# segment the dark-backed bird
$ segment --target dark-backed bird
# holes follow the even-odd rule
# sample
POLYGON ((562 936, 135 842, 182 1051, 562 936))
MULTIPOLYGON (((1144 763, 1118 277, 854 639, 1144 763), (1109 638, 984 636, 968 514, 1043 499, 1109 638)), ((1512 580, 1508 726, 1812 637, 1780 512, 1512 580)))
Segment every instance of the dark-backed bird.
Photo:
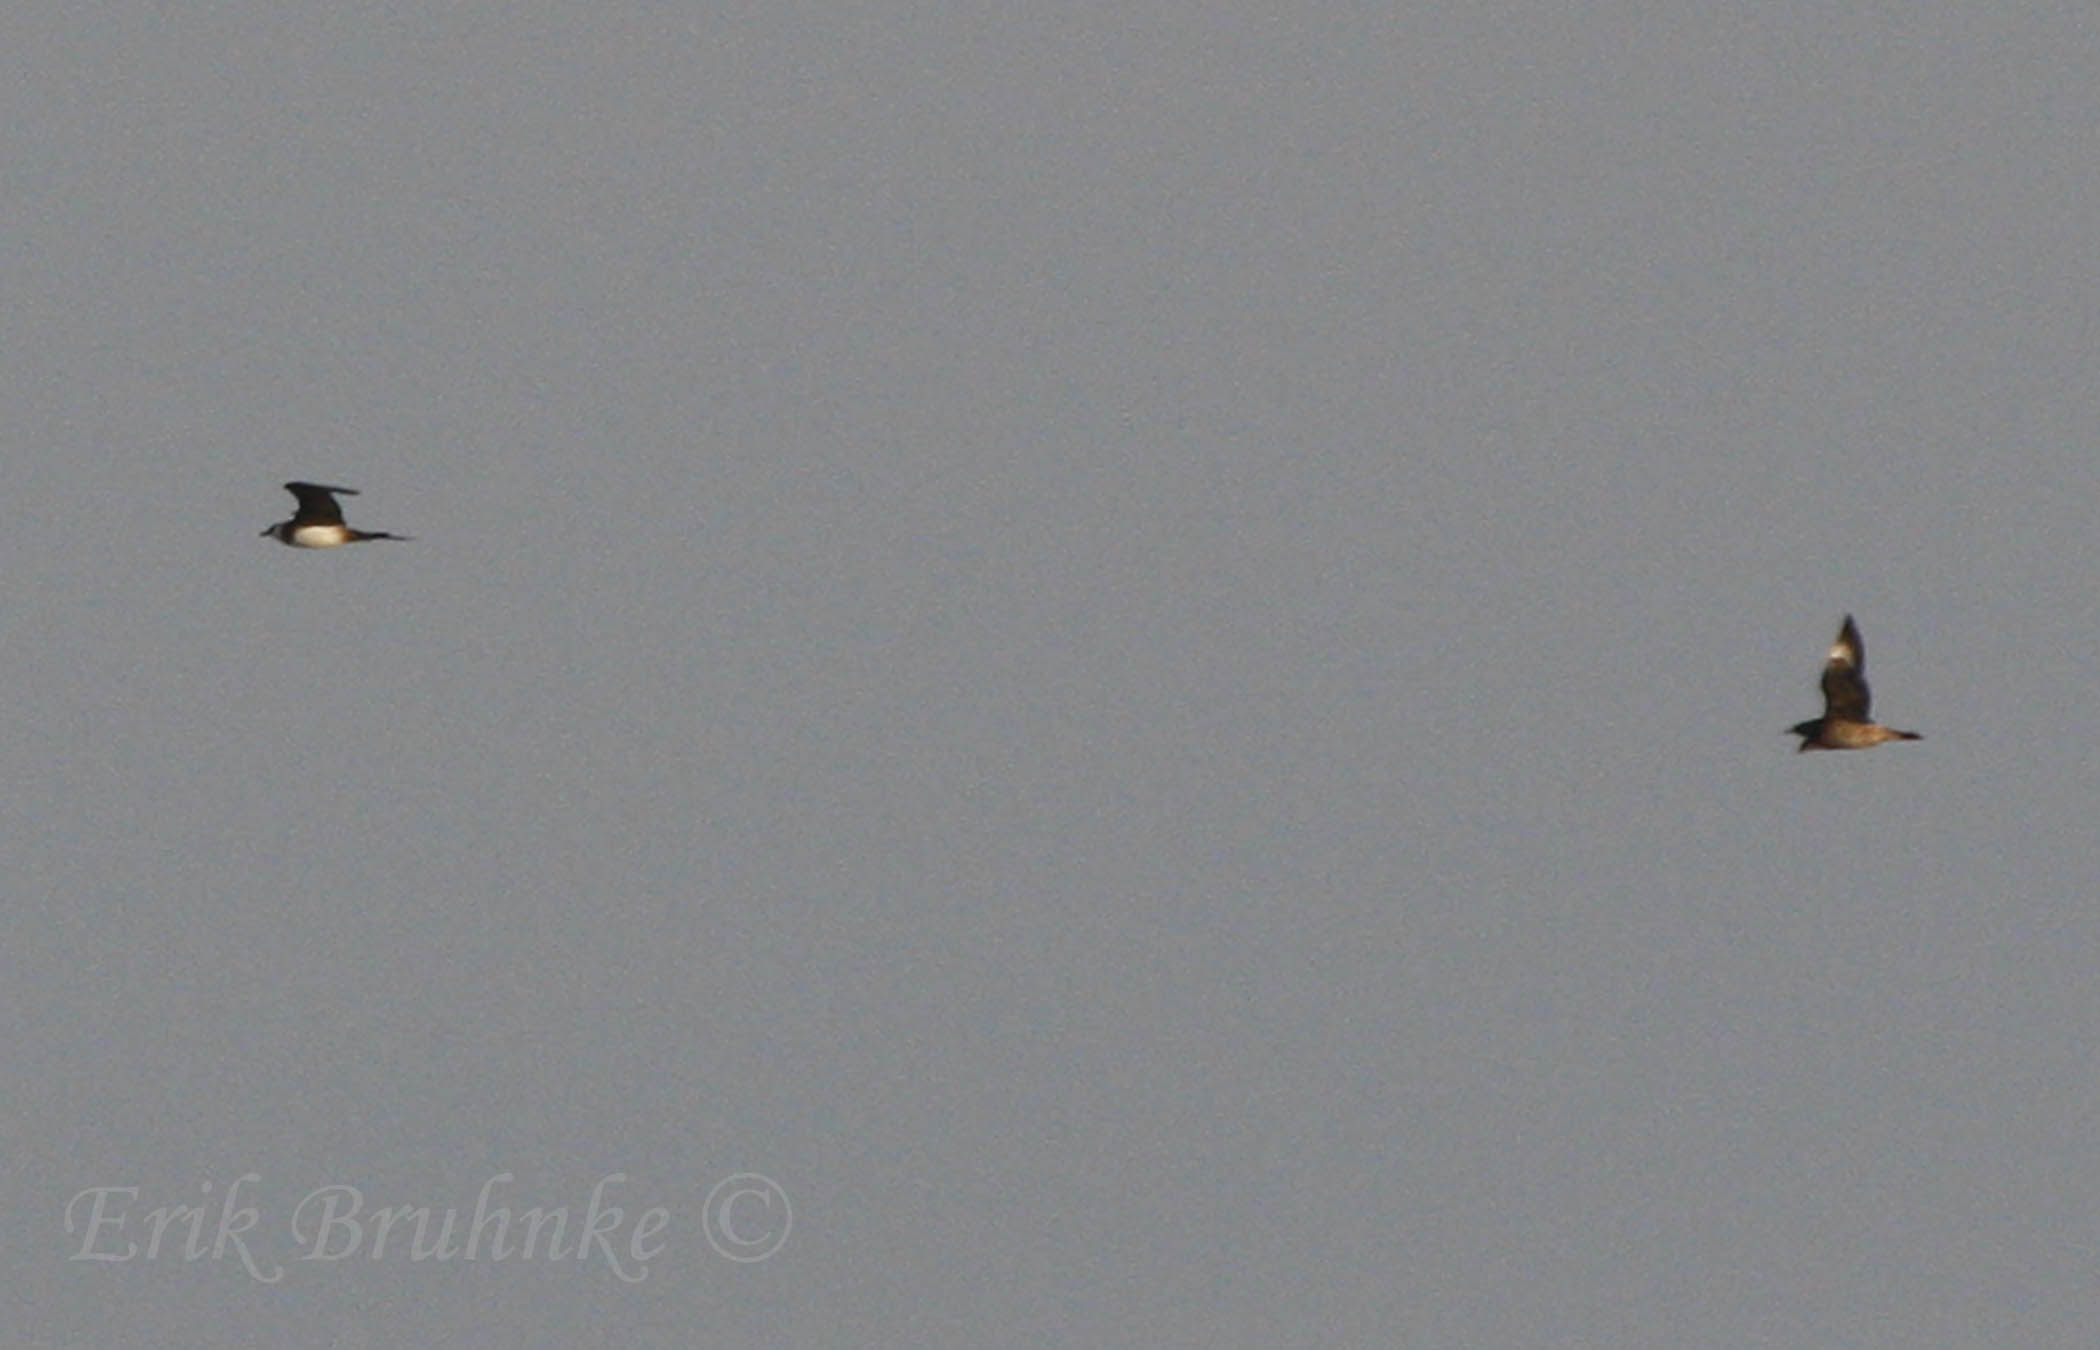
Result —
POLYGON ((290 547, 327 548, 367 540, 408 540, 412 537, 382 532, 366 532, 347 527, 335 495, 359 495, 355 489, 292 481, 283 486, 296 497, 297 509, 291 519, 261 531, 263 537, 274 537, 290 547))
POLYGON ((1870 720, 1870 692, 1864 677, 1863 643, 1854 619, 1848 614, 1829 653, 1820 679, 1826 707, 1822 717, 1795 725, 1788 731, 1803 738, 1796 751, 1868 748, 1890 740, 1922 740, 1920 733, 1895 730, 1870 720))

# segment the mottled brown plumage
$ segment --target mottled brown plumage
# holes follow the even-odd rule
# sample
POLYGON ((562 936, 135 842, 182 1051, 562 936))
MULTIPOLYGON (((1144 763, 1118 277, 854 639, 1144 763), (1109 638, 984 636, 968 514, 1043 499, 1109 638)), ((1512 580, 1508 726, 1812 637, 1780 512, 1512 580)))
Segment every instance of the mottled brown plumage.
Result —
POLYGON ((1920 740, 1920 733, 1896 730, 1874 723, 1869 716, 1870 694, 1864 675, 1863 643, 1853 618, 1848 613, 1828 656, 1820 681, 1826 705, 1823 717, 1798 724, 1788 731, 1803 738, 1796 751, 1816 749, 1862 749, 1893 740, 1920 740))

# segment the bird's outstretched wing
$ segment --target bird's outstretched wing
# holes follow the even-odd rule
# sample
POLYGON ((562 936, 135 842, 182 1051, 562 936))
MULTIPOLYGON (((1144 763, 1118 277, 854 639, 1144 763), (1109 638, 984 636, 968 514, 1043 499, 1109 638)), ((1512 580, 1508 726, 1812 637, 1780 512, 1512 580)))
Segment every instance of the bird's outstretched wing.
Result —
POLYGON ((343 518, 340 506, 334 499, 335 494, 358 495, 354 489, 301 482, 289 482, 283 486, 296 497, 298 505, 298 516, 302 524, 343 524, 343 518))
POLYGON ((1852 616, 1847 615, 1837 639, 1831 649, 1822 675, 1821 686, 1826 702, 1825 718, 1857 722, 1869 722, 1870 691, 1864 677, 1864 657, 1861 637, 1852 616))

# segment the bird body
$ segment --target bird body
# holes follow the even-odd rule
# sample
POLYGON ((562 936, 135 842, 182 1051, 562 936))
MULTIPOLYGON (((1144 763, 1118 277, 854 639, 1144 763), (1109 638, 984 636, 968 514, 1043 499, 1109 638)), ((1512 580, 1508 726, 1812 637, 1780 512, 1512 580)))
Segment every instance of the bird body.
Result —
POLYGON ((1823 717, 1797 724, 1788 731, 1803 738, 1796 751, 1870 748, 1890 740, 1922 740, 1920 733, 1895 730, 1870 720, 1870 692, 1864 677, 1863 643, 1853 617, 1847 614, 1826 660, 1820 683, 1826 705, 1823 717))
POLYGON ((297 508, 292 519, 264 529, 261 536, 276 538, 288 546, 307 548, 326 548, 367 540, 407 540, 411 537, 382 532, 359 531, 346 526, 335 495, 359 495, 355 489, 291 481, 283 486, 296 497, 297 508))

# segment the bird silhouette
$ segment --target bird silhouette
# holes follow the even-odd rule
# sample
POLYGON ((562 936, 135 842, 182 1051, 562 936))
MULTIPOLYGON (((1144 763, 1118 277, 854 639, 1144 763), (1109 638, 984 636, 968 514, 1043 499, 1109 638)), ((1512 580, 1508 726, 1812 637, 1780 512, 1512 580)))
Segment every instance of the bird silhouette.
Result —
POLYGON ((1892 740, 1921 740, 1920 733, 1892 729, 1870 720, 1870 692, 1864 677, 1863 642, 1853 617, 1848 614, 1829 653, 1820 679, 1826 707, 1822 717, 1797 724, 1788 731, 1803 738, 1796 752, 1820 749, 1864 749, 1892 740))
POLYGON ((283 486, 296 497, 297 509, 291 519, 261 531, 262 537, 274 537, 289 546, 308 548, 326 548, 367 540, 408 540, 412 537, 382 532, 364 532, 347 527, 335 495, 359 495, 355 489, 291 481, 283 486))

